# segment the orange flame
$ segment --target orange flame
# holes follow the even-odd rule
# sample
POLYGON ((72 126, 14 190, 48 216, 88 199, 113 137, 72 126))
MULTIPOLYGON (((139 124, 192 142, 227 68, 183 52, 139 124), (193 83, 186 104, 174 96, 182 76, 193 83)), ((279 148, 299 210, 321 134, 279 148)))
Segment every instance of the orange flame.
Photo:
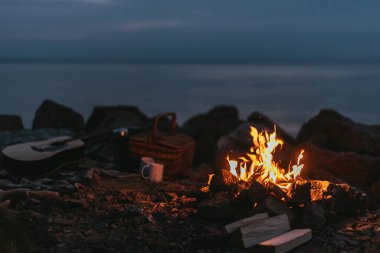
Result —
POLYGON ((212 179, 215 174, 208 174, 208 181, 207 186, 202 187, 201 186, 200 191, 207 193, 209 192, 210 184, 212 179))
POLYGON ((207 184, 209 187, 212 179, 215 174, 208 174, 208 182, 207 184))
POLYGON ((300 153, 297 162, 297 164, 292 166, 287 173, 279 167, 278 163, 273 160, 273 155, 275 152, 277 147, 282 148, 284 142, 276 137, 276 126, 273 133, 270 134, 266 131, 259 133, 257 129, 251 126, 250 132, 252 139, 253 146, 251 147, 250 152, 245 155, 249 158, 241 157, 237 160, 231 159, 227 156, 226 158, 230 165, 230 172, 241 180, 248 181, 253 176, 258 181, 265 185, 270 182, 276 184, 281 188, 288 189, 292 183, 299 177, 304 164, 300 164, 300 162, 303 157, 304 149, 300 153))

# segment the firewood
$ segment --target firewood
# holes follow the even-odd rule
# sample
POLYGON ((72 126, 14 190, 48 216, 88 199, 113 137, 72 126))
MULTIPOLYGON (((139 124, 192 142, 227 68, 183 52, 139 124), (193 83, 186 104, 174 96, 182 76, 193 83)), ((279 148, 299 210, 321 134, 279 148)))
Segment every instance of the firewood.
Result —
POLYGON ((267 189, 260 183, 254 180, 252 180, 251 184, 248 190, 248 196, 252 201, 257 203, 263 200, 264 200, 267 195, 267 189))
POLYGON ((210 192, 214 192, 214 193, 222 191, 230 191, 233 187, 239 181, 237 177, 233 175, 230 171, 222 169, 218 171, 212 179, 210 183, 210 192))
POLYGON ((309 180, 309 181, 311 184, 311 191, 310 189, 311 195, 311 202, 320 201, 324 200, 329 195, 329 190, 331 187, 332 183, 328 182, 329 181, 315 180, 309 180))
POLYGON ((330 203, 334 203, 334 208, 336 213, 354 212, 358 209, 372 208, 377 206, 376 201, 363 191, 356 187, 352 186, 348 184, 337 184, 331 183, 327 181, 315 180, 309 180, 311 184, 311 201, 314 202, 327 201, 328 199, 330 203))
POLYGON ((258 252, 273 253, 284 253, 289 251, 305 243, 311 239, 312 237, 312 233, 310 229, 296 229, 285 233, 276 237, 260 243, 259 245, 258 252))
POLYGON ((246 248, 253 246, 259 243, 267 240, 277 236, 285 232, 290 230, 290 226, 289 221, 287 215, 284 214, 264 219, 257 220, 252 222, 245 226, 243 226, 236 230, 232 235, 231 240, 233 244, 246 248))
POLYGON ((283 190, 278 186, 277 185, 270 182, 268 182, 266 186, 268 190, 268 191, 273 193, 278 197, 281 199, 283 198, 287 198, 288 197, 286 192, 283 190))
POLYGON ((311 187, 311 183, 307 181, 295 181, 291 186, 288 191, 289 201, 289 203, 296 205, 306 204, 310 202, 311 200, 310 191, 311 187))
POLYGON ((256 208, 267 211, 270 215, 276 215, 285 214, 287 215, 289 220, 293 220, 295 216, 293 210, 287 206, 284 202, 272 195, 268 195, 263 201, 258 204, 256 208))
POLYGON ((241 227, 249 224, 255 221, 262 219, 269 218, 268 213, 261 213, 256 215, 240 220, 236 221, 225 226, 226 231, 230 234, 231 233, 235 231, 237 229, 241 227))
POLYGON ((227 192, 218 192, 209 198, 199 203, 198 208, 200 216, 205 219, 212 220, 218 220, 228 219, 234 217, 235 210, 230 204, 229 197, 229 193, 227 192))

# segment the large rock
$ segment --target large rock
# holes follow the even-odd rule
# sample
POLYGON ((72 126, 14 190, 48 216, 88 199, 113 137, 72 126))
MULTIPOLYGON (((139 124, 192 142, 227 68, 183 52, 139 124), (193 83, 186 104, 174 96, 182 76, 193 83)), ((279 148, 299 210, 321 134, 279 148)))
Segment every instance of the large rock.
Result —
POLYGON ((380 126, 371 126, 357 123, 343 116, 337 112, 332 110, 322 110, 319 114, 311 119, 305 124, 302 127, 297 137, 298 142, 310 142, 319 147, 336 151, 353 151, 353 152, 380 156, 380 126))
MULTIPOLYGON (((249 151, 251 146, 253 146, 252 138, 250 132, 251 126, 258 128, 259 132, 265 129, 271 133, 274 129, 272 124, 272 127, 265 127, 262 125, 258 126, 252 123, 244 122, 234 129, 230 134, 223 136, 217 141, 218 154, 225 158, 228 154, 231 157, 237 156, 236 157, 244 156, 249 151), (232 150, 234 154, 230 152, 232 150)), ((295 141, 290 139, 291 142, 285 141, 282 147, 276 148, 276 152, 274 154, 274 160, 279 162, 279 165, 284 168, 288 167, 290 162, 294 163, 297 159, 299 154, 296 149, 296 147, 292 143, 295 141)), ((223 158, 219 158, 219 163, 220 161, 223 158)))
POLYGON ((303 212, 301 221, 304 226, 310 228, 315 229, 324 227, 326 223, 326 220, 324 210, 322 206, 316 203, 309 203, 308 205, 307 203, 303 209, 303 212))
POLYGON ((0 129, 1 131, 20 130, 24 129, 23 123, 21 117, 16 115, 0 115, 0 129))
POLYGON ((94 108, 86 124, 86 130, 91 132, 96 130, 103 129, 108 129, 115 128, 132 126, 137 127, 146 127, 148 121, 148 117, 140 111, 137 107, 133 106, 121 105, 123 106, 98 106, 94 108))
POLYGON ((270 118, 263 114, 259 112, 256 111, 254 112, 248 116, 247 121, 254 124, 255 127, 261 131, 266 130, 270 132, 271 132, 275 131, 274 126, 276 127, 276 132, 279 137, 287 143, 294 145, 296 144, 296 142, 293 137, 289 134, 280 126, 270 119, 270 118))
POLYGON ((40 107, 36 110, 35 116, 32 127, 34 129, 46 128, 61 129, 69 129, 75 132, 78 132, 84 129, 84 121, 83 117, 72 109, 63 105, 62 105, 50 100, 44 100, 40 107))
POLYGON ((191 118, 183 124, 183 132, 191 136, 196 139, 197 143, 195 151, 194 163, 199 164, 205 162, 212 162, 215 156, 216 150, 216 143, 220 137, 227 134, 237 127, 242 122, 239 118, 239 116, 237 108, 233 106, 222 105, 214 108, 207 113, 198 115, 191 118))
POLYGON ((314 170, 325 170, 355 186, 364 188, 369 186, 380 178, 380 157, 374 157, 367 155, 362 155, 351 152, 337 152, 321 149, 311 144, 304 144, 299 147, 305 150, 303 162, 304 166, 302 170, 301 175, 308 177, 312 176, 314 170))

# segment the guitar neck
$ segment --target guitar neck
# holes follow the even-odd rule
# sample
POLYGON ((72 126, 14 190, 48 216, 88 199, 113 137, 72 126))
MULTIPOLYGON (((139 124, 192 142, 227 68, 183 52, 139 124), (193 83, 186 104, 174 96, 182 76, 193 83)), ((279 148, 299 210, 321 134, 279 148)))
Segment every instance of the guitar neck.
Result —
POLYGON ((83 135, 80 135, 72 137, 63 141, 62 142, 62 143, 66 143, 77 140, 81 140, 84 142, 91 141, 89 140, 95 139, 104 138, 108 136, 112 136, 113 132, 114 129, 108 129, 96 133, 83 135))
POLYGON ((66 142, 79 139, 85 142, 90 141, 96 139, 102 139, 107 137, 111 137, 113 135, 128 136, 133 135, 143 130, 143 128, 134 126, 129 126, 131 127, 117 128, 107 129, 99 132, 82 136, 74 137, 70 139, 66 140, 66 142))

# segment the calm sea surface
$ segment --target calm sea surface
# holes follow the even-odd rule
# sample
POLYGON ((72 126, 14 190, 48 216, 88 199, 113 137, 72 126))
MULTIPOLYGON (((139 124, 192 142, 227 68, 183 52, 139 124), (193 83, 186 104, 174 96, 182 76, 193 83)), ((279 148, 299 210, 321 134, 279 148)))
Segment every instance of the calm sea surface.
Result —
POLYGON ((25 126, 30 127, 36 109, 45 98, 52 99, 71 107, 88 117, 94 105, 111 105, 122 104, 135 105, 150 116, 160 112, 176 111, 181 124, 192 115, 207 111, 212 107, 219 104, 231 104, 237 106, 243 119, 256 110, 263 112, 291 133, 295 135, 303 123, 323 108, 332 108, 359 122, 374 124, 380 124, 380 65, 358 65, 278 64, 274 65, 266 64, 155 64, 59 63, 0 63, 0 114, 18 114, 22 116, 25 126))

